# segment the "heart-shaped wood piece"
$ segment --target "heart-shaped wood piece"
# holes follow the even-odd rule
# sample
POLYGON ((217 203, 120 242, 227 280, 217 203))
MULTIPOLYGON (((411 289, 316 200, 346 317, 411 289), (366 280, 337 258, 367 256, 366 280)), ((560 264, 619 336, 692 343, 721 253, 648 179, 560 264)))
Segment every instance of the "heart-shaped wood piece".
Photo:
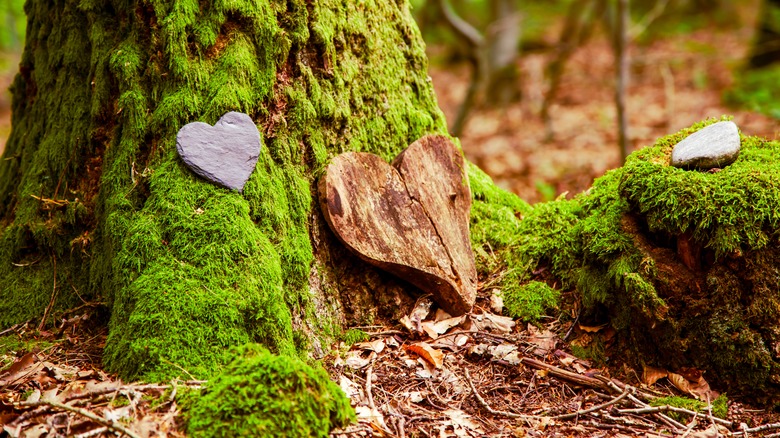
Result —
POLYGON ((252 173, 259 156, 261 144, 258 130, 250 116, 237 112, 227 112, 214 126, 201 122, 189 123, 180 129, 177 135, 177 150, 183 161, 193 172, 206 179, 219 185, 241 192, 252 173))
POLYGON ((368 153, 345 153, 334 158, 319 182, 320 204, 327 222, 338 237, 350 250, 369 263, 393 274, 432 294, 434 299, 444 310, 455 316, 468 312, 475 303, 477 276, 469 235, 469 214, 471 203, 471 195, 462 154, 447 137, 440 136, 426 136, 411 145, 395 159, 391 166, 379 157, 368 153))

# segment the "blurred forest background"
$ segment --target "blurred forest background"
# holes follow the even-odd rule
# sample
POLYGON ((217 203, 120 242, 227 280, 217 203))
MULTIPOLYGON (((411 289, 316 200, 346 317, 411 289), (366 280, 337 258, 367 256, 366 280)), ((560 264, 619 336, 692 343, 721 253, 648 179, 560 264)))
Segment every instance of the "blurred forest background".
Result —
MULTIPOLYGON (((653 143, 655 139, 706 118, 730 114, 744 133, 780 140, 780 0, 557 0, 535 1, 509 0, 411 0, 413 11, 428 46, 430 75, 452 132, 460 137, 466 156, 488 172, 498 184, 531 202, 549 200, 567 192, 570 196, 588 188, 594 178, 622 163, 624 153, 653 143)), ((10 131, 10 87, 24 43, 25 27, 24 0, 0 0, 0 152, 10 131)))

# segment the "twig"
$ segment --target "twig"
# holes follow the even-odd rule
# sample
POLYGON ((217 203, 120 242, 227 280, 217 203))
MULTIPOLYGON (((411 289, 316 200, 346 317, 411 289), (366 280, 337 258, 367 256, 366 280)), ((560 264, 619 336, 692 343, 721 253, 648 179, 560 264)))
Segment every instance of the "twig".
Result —
POLYGON ((734 432, 733 435, 738 436, 748 433, 764 432, 769 430, 780 429, 780 423, 771 423, 751 428, 745 429, 742 431, 734 432))
POLYGON ((560 419, 562 420, 574 418, 596 411, 600 410, 607 407, 617 403, 625 398, 630 395, 633 390, 630 386, 626 386, 626 388, 623 393, 616 397, 606 402, 592 407, 584 410, 580 410, 573 413, 557 415, 550 418, 554 419, 560 419))
MULTIPOLYGON (((697 412, 687 409, 669 405, 655 406, 648 406, 646 405, 640 408, 619 409, 618 412, 623 413, 643 414, 650 413, 671 412, 680 413, 692 416, 696 416, 697 412)), ((727 427, 733 427, 733 423, 731 422, 717 417, 711 416, 711 421, 727 427)))
POLYGON ((519 414, 511 412, 502 411, 493 409, 482 397, 477 390, 472 380, 468 369, 464 369, 465 375, 472 391, 475 396, 481 405, 490 413, 494 415, 498 415, 505 416, 511 418, 544 418, 539 416, 519 414))
MULTIPOLYGON (((653 414, 669 426, 675 429, 679 429, 683 430, 687 427, 660 412, 658 412, 653 414)), ((605 377, 601 376, 596 376, 601 378, 608 387, 614 391, 621 391, 620 387, 609 379, 605 377)), ((632 395, 628 398, 635 403, 643 407, 649 407, 649 405, 632 395)))
POLYGON ((14 263, 12 262, 11 264, 16 267, 26 267, 31 266, 39 262, 42 258, 40 258, 28 263, 14 263))
MULTIPOLYGON (((606 390, 608 388, 604 382, 596 378, 586 376, 567 371, 552 365, 550 365, 540 361, 526 357, 521 357, 521 363, 537 369, 545 370, 554 376, 581 385, 606 390)), ((623 392, 621 388, 616 392, 623 392)))
POLYGON ((133 438, 141 438, 136 433, 126 428, 114 420, 110 420, 96 415, 86 410, 50 400, 41 400, 36 402, 24 402, 18 403, 18 406, 31 407, 49 406, 71 412, 80 415, 107 427, 110 429, 133 438))

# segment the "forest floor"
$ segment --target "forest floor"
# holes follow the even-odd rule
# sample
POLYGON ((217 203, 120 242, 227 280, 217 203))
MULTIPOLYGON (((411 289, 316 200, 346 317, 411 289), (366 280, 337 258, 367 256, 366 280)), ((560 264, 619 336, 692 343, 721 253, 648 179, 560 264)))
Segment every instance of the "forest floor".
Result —
MULTIPOLYGON (((502 109, 478 109, 472 112, 460 140, 466 156, 489 174, 498 185, 517 194, 528 202, 545 201, 567 191, 571 195, 587 190, 595 178, 620 165, 614 97, 614 58, 610 45, 601 37, 575 51, 565 68, 557 98, 550 110, 554 135, 552 141, 545 141, 546 131, 540 113, 545 91, 545 68, 553 57, 552 51, 527 53, 519 60, 523 99, 502 109)), ((627 91, 628 134, 632 150, 651 145, 659 138, 708 118, 731 115, 743 134, 761 136, 771 140, 780 139, 780 121, 757 113, 727 106, 722 98, 733 82, 734 72, 739 68, 749 46, 751 29, 741 28, 718 32, 706 29, 630 47, 630 79, 627 91)), ((468 65, 432 67, 430 72, 441 107, 449 121, 453 121, 467 88, 471 69, 468 65)))
MULTIPOLYGON (((351 346, 341 345, 325 361, 329 371, 357 406, 359 422, 330 436, 338 437, 387 436, 443 437, 500 436, 656 436, 661 437, 770 436, 780 430, 778 414, 734 397, 728 404, 725 419, 717 419, 711 409, 671 408, 662 397, 660 406, 648 406, 653 398, 684 394, 668 378, 649 385, 648 373, 628 367, 622 358, 605 351, 606 362, 598 363, 572 357, 571 342, 585 343, 598 332, 609 346, 609 327, 587 327, 550 318, 539 327, 521 324, 500 316, 500 308, 484 289, 472 315, 453 321, 442 315, 411 316, 404 327, 360 327, 370 337, 351 346)), ((189 381, 153 385, 124 383, 101 370, 101 352, 106 338, 105 309, 88 306, 58 317, 56 327, 40 333, 34 323, 22 324, 0 333, 0 406, 0 422, 9 436, 114 436, 115 432, 133 437, 183 436, 176 394, 203 382, 189 381)), ((467 156, 493 176, 498 184, 531 202, 549 199, 562 192, 579 193, 608 169, 619 166, 613 92, 613 59, 608 44, 597 39, 577 51, 567 66, 559 95, 552 112, 555 137, 547 143, 539 110, 543 96, 543 70, 551 55, 543 53, 527 53, 520 62, 523 77, 523 100, 506 108, 475 110, 460 140, 467 156)), ((725 106, 720 99, 745 51, 750 36, 731 29, 718 34, 709 30, 631 48, 632 81, 627 93, 632 147, 652 144, 655 139, 706 118, 731 114, 743 133, 780 139, 780 123, 761 115, 725 106)), ((452 120, 467 86, 468 66, 432 67, 431 75, 447 120, 452 120)), ((0 150, 9 131, 10 113, 0 99, 0 150)))

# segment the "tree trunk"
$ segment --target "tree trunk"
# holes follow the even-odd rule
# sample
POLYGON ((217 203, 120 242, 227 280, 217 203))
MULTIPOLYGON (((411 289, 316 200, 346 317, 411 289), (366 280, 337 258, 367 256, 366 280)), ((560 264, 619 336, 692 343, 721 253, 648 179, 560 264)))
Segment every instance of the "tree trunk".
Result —
POLYGON ((317 1, 197 2, 34 0, 28 2, 28 33, 19 73, 13 84, 13 128, 0 167, 0 327, 52 314, 83 301, 103 301, 110 307, 110 330, 104 357, 106 367, 126 378, 166 379, 180 375, 209 376, 219 367, 219 358, 227 347, 258 341, 277 353, 321 352, 320 341, 334 338, 344 326, 369 324, 382 317, 401 315, 412 302, 407 286, 347 253, 328 229, 316 204, 315 181, 330 158, 344 151, 369 151, 389 160, 422 135, 447 131, 427 74, 423 44, 405 1, 371 0, 364 2, 317 1), (253 119, 263 138, 260 158, 242 193, 211 185, 184 166, 175 149, 177 130, 191 121, 214 123, 227 111, 243 111, 253 119))
POLYGON ((753 69, 765 67, 775 63, 780 62, 780 0, 764 0, 756 34, 749 59, 749 67, 753 69))

